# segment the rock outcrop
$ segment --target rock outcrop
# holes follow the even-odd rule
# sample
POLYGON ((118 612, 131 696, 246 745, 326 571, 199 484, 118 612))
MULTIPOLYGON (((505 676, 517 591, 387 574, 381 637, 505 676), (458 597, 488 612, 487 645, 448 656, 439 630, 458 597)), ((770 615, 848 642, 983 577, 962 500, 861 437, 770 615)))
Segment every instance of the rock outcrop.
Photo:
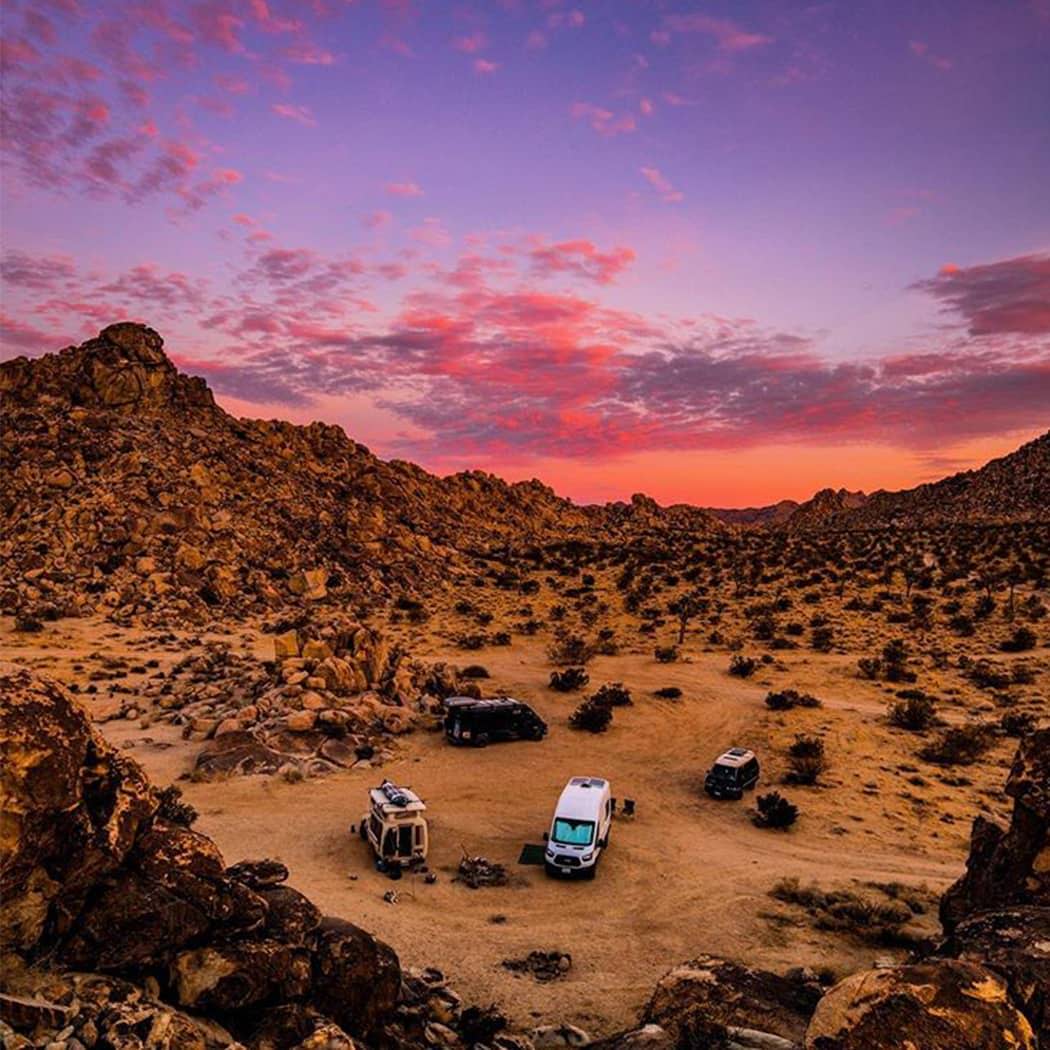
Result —
POLYGON ((908 1047, 942 1050, 1035 1050, 1038 1044, 1029 1022, 1012 1003, 1005 982, 989 969, 969 962, 940 960, 855 974, 839 983, 820 1000, 806 1033, 805 1050, 901 1050, 908 1047))
MULTIPOLYGON (((0 796, 3 849, 0 890, 4 904, 0 947, 21 963, 3 965, 5 993, 55 999, 38 970, 24 970, 43 961, 75 971, 105 974, 152 985, 158 1003, 143 1015, 150 1025, 185 1032, 175 1041, 147 1045, 206 1046, 209 1040, 178 1012, 184 1010, 216 1019, 236 1034, 248 1038, 267 1011, 297 1004, 310 1007, 319 1020, 361 1037, 392 1021, 399 999, 402 972, 392 949, 350 923, 322 916, 307 899, 283 883, 288 873, 274 862, 228 866, 209 838, 169 819, 178 813, 148 782, 138 765, 109 746, 91 726, 77 701, 61 686, 28 670, 0 664, 0 752, 3 756, 0 796)), ((77 978, 60 976, 53 977, 64 990, 58 1001, 84 998, 77 978)))
POLYGON ((1044 1044, 1050 1043, 1050 828, 1050 728, 1030 733, 1021 741, 1004 789, 1014 802, 1010 826, 1004 829, 981 817, 975 819, 965 874, 942 897, 941 916, 947 938, 939 954, 984 963, 1005 979, 1015 1003, 1023 1010, 1044 1044))
POLYGON ((658 1025, 676 1039, 687 1036, 699 1023, 707 1027, 742 1028, 764 1032, 796 1044, 800 1043, 811 1015, 821 995, 819 983, 804 976, 789 978, 706 955, 674 968, 659 981, 643 1014, 643 1023, 658 1025))
POLYGON ((1044 729, 1030 734, 1021 742, 1004 790, 1014 801, 1011 825, 1004 830, 981 816, 974 821, 971 844, 965 875, 944 894, 941 907, 941 920, 949 934, 963 919, 976 913, 1005 906, 1031 904, 1050 908, 1050 839, 1050 729, 1044 729))

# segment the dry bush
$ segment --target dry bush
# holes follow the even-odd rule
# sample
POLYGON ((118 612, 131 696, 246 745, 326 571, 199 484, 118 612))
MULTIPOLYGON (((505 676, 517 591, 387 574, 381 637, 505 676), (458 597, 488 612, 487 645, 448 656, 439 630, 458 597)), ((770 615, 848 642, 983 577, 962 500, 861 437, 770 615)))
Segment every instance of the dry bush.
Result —
POLYGON ((896 946, 914 943, 915 939, 904 932, 903 927, 918 913, 912 904, 882 886, 872 886, 887 896, 889 900, 880 900, 849 890, 823 890, 814 883, 804 887, 796 877, 781 879, 770 891, 771 896, 783 902, 796 905, 806 910, 817 929, 846 933, 864 940, 882 945, 896 946))
POLYGON ((569 667, 562 671, 555 671, 551 673, 549 681, 549 688, 556 691, 567 692, 581 689, 589 683, 589 676, 583 667, 569 667))
POLYGON ((932 763, 943 765, 966 765, 971 764, 981 757, 993 744, 993 732, 988 725, 980 723, 972 723, 964 726, 951 727, 945 730, 933 741, 918 752, 920 758, 932 763))
POLYGON ((785 797, 775 790, 766 794, 758 796, 756 800, 756 811, 753 816, 753 821, 756 826, 781 830, 785 830, 797 821, 799 809, 785 797))
POLYGON ((590 661, 596 653, 593 644, 581 636, 570 634, 564 634, 555 639, 548 648, 548 658, 551 663, 562 665, 583 665, 590 661))
POLYGON ((901 692, 899 699, 890 703, 888 710, 888 717, 891 724, 899 728, 914 732, 923 732, 937 721, 935 700, 918 690, 910 690, 901 692))
POLYGON ((728 670, 728 673, 733 676, 744 678, 750 677, 754 673, 759 663, 753 658, 736 654, 731 659, 728 670))
POLYGON ((569 720, 570 727, 574 729, 597 733, 606 731, 611 723, 613 716, 612 706, 597 701, 592 697, 582 702, 573 712, 569 720))
POLYGON ((808 735, 798 734, 788 751, 790 769, 785 778, 785 782, 794 784, 815 785, 828 767, 824 742, 820 737, 808 735))
POLYGON ((796 707, 817 708, 822 706, 822 702, 811 694, 801 693, 793 689, 786 689, 781 691, 770 691, 765 698, 766 706, 773 710, 789 710, 796 707))

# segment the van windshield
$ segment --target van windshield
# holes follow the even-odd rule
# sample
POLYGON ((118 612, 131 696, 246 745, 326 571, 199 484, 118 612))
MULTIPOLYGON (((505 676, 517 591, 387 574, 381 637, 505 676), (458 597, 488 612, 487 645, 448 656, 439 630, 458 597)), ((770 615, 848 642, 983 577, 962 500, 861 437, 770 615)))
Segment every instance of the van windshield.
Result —
POLYGON ((582 820, 574 820, 567 818, 555 817, 552 837, 554 842, 565 845, 589 845, 593 839, 595 826, 594 822, 582 820))

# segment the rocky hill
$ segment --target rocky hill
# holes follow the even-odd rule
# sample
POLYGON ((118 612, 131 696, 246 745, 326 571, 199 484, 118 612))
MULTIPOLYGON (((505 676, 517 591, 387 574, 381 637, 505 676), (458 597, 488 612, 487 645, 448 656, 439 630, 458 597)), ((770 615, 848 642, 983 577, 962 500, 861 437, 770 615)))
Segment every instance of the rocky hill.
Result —
POLYGON ((1050 516, 1050 431, 1007 455, 991 461, 979 469, 958 473, 942 480, 895 492, 880 490, 870 495, 825 489, 798 507, 784 523, 791 530, 910 527, 935 526, 959 522, 1004 523, 1026 521, 1046 521, 1050 516))
POLYGON ((511 484, 479 471, 439 478, 405 461, 384 462, 335 426, 235 419, 217 406, 204 380, 181 375, 166 355, 158 332, 128 322, 105 328, 95 340, 35 359, 20 358, 0 365, 0 404, 5 420, 0 466, 6 480, 0 498, 0 608, 10 612, 48 605, 61 614, 101 608, 118 619, 167 612, 199 619, 216 609, 241 615, 327 594, 352 602, 422 592, 477 574, 480 560, 578 536, 617 539, 672 527, 706 535, 725 527, 695 507, 665 510, 639 496, 630 504, 582 508, 535 481, 511 484))

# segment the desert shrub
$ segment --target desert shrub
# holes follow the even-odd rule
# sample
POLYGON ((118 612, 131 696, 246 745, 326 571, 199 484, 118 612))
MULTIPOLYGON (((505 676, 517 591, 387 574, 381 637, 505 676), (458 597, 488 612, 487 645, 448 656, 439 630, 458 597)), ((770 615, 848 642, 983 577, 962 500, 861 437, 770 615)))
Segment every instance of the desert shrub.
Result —
POLYGON ((799 814, 798 808, 776 790, 756 797, 756 811, 753 817, 753 822, 760 827, 784 830, 796 822, 799 814))
POLYGON ((757 668, 757 661, 753 658, 736 654, 731 659, 728 670, 729 674, 737 677, 746 678, 751 676, 757 668))
POLYGON ((1011 637, 1000 643, 999 650, 1006 652, 1019 652, 1031 650, 1036 646, 1038 639, 1034 632, 1030 628, 1023 626, 1017 628, 1011 637))
POLYGON ((473 664, 463 668, 460 672, 460 677, 468 679, 486 679, 490 677, 488 670, 484 666, 473 664))
POLYGON ((863 657, 858 660, 858 669, 861 676, 868 679, 874 680, 880 678, 882 671, 882 663, 880 659, 876 657, 863 657))
POLYGON ((962 726, 951 727, 945 730, 934 740, 919 751, 919 757, 929 762, 942 765, 966 765, 971 764, 982 756, 992 744, 992 734, 989 726, 978 722, 962 726))
POLYGON ((1031 684, 1035 681, 1036 673, 1032 668, 1022 664, 1018 664, 1011 669, 1010 676, 1011 684, 1018 685, 1024 685, 1031 684))
POLYGON ((454 608, 455 612, 461 615, 472 615, 475 611, 474 606, 468 601, 461 599, 455 603, 454 608))
POLYGON ((491 636, 491 644, 495 646, 509 646, 511 643, 511 635, 507 632, 497 632, 491 636))
POLYGON ((677 661, 679 655, 677 647, 673 646, 657 647, 654 653, 655 661, 662 663, 671 663, 677 661))
POLYGON ((562 671, 555 671, 551 673, 549 681, 549 688, 561 692, 567 692, 580 689, 588 684, 589 676, 583 667, 569 667, 562 671))
POLYGON ((590 698, 593 702, 604 704, 611 707, 628 706, 633 703, 630 691, 619 682, 603 684, 590 698))
POLYGON ((901 692, 899 699, 890 703, 888 710, 888 717, 891 724, 908 731, 921 732, 929 728, 936 719, 936 706, 934 700, 917 689, 901 692))
POLYGON ((949 625, 952 630, 964 637, 970 637, 974 635, 975 629, 972 618, 964 614, 960 614, 950 617, 949 625))
POLYGON ((753 625, 753 632, 756 639, 760 641, 769 641, 775 636, 777 625, 773 617, 769 615, 765 615, 756 620, 753 625))
POLYGON ((658 689, 654 691, 654 695, 660 698, 667 699, 679 699, 682 695, 682 690, 676 686, 670 686, 658 689))
POLYGON ((982 659, 969 668, 968 677, 978 688, 989 689, 1006 689, 1014 682, 1011 673, 988 660, 982 659))
POLYGON ((805 625, 797 621, 793 621, 786 624, 784 628, 784 633, 790 637, 799 637, 803 635, 805 631, 805 625))
POLYGON ((598 702, 592 697, 582 702, 572 713, 569 720, 570 728, 597 733, 606 731, 611 723, 613 716, 613 711, 611 706, 605 703, 598 702))
POLYGON ((811 648, 819 652, 831 652, 834 645, 834 631, 832 627, 828 626, 813 628, 811 635, 811 648))
POLYGON ((984 595, 979 598, 974 607, 974 619, 985 619, 993 613, 996 607, 996 601, 989 595, 984 595))
POLYGON ((471 651, 481 649, 487 644, 488 640, 486 634, 468 634, 459 636, 456 643, 458 647, 464 650, 471 651))
POLYGON ((804 887, 796 877, 781 879, 770 891, 770 895, 778 900, 801 907, 809 913, 817 929, 846 933, 867 941, 885 945, 898 945, 910 943, 911 939, 901 932, 916 912, 912 905, 918 902, 913 891, 909 900, 898 899, 891 891, 892 884, 874 887, 886 895, 889 900, 880 900, 849 890, 823 890, 814 883, 804 887))
POLYGON ((817 783, 820 776, 828 767, 824 742, 820 737, 800 734, 795 739, 788 751, 790 769, 784 780, 789 783, 812 785, 817 783))
POLYGON ((594 655, 594 646, 581 636, 566 633, 555 640, 548 649, 548 658, 553 663, 563 665, 583 665, 590 661, 594 655))
POLYGON ((894 639, 885 646, 882 652, 882 660, 883 674, 887 681, 894 682, 910 682, 915 680, 915 674, 906 670, 906 665, 908 654, 907 647, 902 639, 894 639))
POLYGON ((815 708, 822 706, 820 700, 810 694, 802 693, 792 689, 788 689, 777 692, 770 691, 765 698, 766 706, 773 710, 787 710, 797 707, 815 708))
POLYGON ((157 814, 162 820, 187 828, 191 827, 198 817, 198 812, 193 806, 182 798, 182 790, 176 785, 170 785, 158 791, 157 796, 159 804, 157 814))
POLYGON ((1000 718, 1000 729, 1006 736, 1018 738, 1025 736, 1036 727, 1036 717, 1028 712, 1008 712, 1000 718))

